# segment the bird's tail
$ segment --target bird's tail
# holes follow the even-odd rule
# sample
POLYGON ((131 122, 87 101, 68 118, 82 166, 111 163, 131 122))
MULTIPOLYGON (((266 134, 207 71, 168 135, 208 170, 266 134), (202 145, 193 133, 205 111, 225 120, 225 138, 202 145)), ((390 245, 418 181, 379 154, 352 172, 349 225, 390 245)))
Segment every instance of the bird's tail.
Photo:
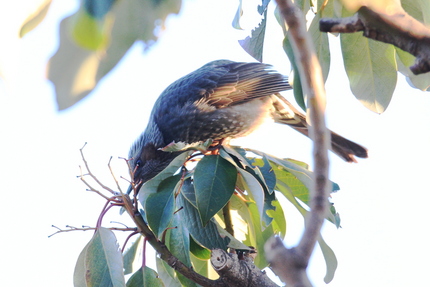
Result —
MULTIPOLYGON (((308 124, 306 120, 306 116, 301 113, 289 102, 279 94, 275 94, 273 97, 275 112, 274 118, 275 122, 288 125, 303 134, 309 137, 308 124)), ((367 149, 362 146, 343 137, 334 132, 330 131, 331 137, 331 150, 336 154, 348 162, 357 162, 355 157, 366 158, 368 157, 367 149)))

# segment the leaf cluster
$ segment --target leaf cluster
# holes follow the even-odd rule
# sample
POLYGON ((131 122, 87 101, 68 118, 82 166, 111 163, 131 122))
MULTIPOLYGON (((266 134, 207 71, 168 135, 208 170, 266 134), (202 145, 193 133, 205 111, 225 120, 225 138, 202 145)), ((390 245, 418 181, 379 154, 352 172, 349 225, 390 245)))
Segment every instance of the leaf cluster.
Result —
MULTIPOLYGON (((348 77, 352 93, 365 107, 377 113, 381 113, 385 111, 390 102, 397 83, 397 71, 405 75, 410 85, 415 88, 428 91, 430 84, 430 74, 415 75, 407 68, 416 61, 414 56, 392 45, 366 38, 360 33, 343 34, 340 35, 341 53, 343 59, 345 71, 348 77)), ((306 16, 308 23, 308 31, 312 38, 317 56, 321 66, 324 80, 328 79, 331 58, 328 33, 320 32, 319 23, 322 18, 339 18, 352 16, 361 5, 378 3, 382 1, 312 0, 293 1, 297 4, 306 16), (354 10, 350 10, 354 3, 356 8, 354 10)), ((258 10, 263 17, 259 25, 252 31, 250 36, 239 42, 244 50, 259 61, 263 61, 263 51, 267 22, 267 13, 268 1, 262 1, 262 6, 258 6, 258 10)), ((291 80, 296 102, 306 111, 306 107, 299 74, 288 33, 288 27, 276 9, 275 16, 284 32, 283 48, 290 60, 292 68, 292 75, 291 80)), ((402 0, 401 5, 406 12, 419 21, 425 24, 430 24, 430 6, 427 1, 402 0)), ((242 3, 240 3, 233 26, 240 29, 240 17, 242 13, 242 3)))
MULTIPOLYGON (((285 197, 304 217, 309 209, 309 190, 313 180, 313 174, 305 163, 289 159, 281 159, 259 151, 231 146, 224 146, 215 154, 197 156, 193 150, 183 152, 162 172, 141 187, 138 198, 141 207, 140 213, 158 240, 164 243, 171 253, 187 266, 192 266, 195 271, 206 277, 211 277, 210 258, 211 250, 217 248, 225 250, 235 250, 240 253, 251 254, 256 250, 254 263, 260 270, 268 266, 264 252, 264 244, 273 234, 285 237, 288 218, 284 218, 284 207, 277 198, 285 197)), ((90 286, 89 282, 123 282, 124 274, 132 273, 132 264, 140 251, 138 239, 122 257, 115 237, 112 232, 104 228, 98 228, 95 235, 82 252, 77 263, 75 273, 75 286, 90 286)), ((127 286, 143 286, 133 282, 145 282, 149 280, 170 286, 197 286, 194 282, 174 270, 160 258, 156 258, 158 273, 144 266, 137 270, 127 282, 127 286)), ((319 243, 327 264, 326 283, 332 279, 337 265, 336 257, 328 245, 320 238, 319 243)), ((331 212, 327 216, 327 220, 339 227, 340 218, 332 204, 331 212)), ((340 189, 336 183, 332 183, 333 191, 340 189)))

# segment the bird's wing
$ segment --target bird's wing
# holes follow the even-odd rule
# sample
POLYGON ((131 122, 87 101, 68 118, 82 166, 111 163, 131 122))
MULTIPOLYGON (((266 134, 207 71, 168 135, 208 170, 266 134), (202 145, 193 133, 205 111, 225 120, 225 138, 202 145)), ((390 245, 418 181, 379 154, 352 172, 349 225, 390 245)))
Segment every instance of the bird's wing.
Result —
POLYGON ((283 91, 291 89, 287 77, 275 71, 270 65, 259 63, 246 63, 230 62, 226 64, 217 65, 215 61, 207 72, 207 78, 216 83, 208 88, 196 104, 205 104, 217 108, 221 108, 244 103, 256 98, 268 96, 283 91))

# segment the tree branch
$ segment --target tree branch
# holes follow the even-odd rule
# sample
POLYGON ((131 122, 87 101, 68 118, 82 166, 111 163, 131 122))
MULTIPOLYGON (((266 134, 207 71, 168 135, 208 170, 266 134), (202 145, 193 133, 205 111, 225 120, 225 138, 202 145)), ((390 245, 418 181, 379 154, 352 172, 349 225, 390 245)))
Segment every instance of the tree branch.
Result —
POLYGON ((354 32, 363 31, 363 36, 386 43, 392 44, 416 57, 415 64, 409 68, 416 75, 430 71, 430 29, 404 11, 399 3, 395 9, 395 13, 388 14, 382 11, 376 11, 366 6, 361 7, 354 16, 340 19, 325 18, 320 20, 320 31, 327 32, 353 33, 354 32))
POLYGON ((282 278, 289 286, 311 286, 306 274, 306 270, 311 255, 319 236, 321 227, 328 210, 327 200, 329 193, 328 168, 328 156, 329 138, 324 119, 325 101, 325 93, 321 69, 314 50, 313 44, 307 32, 303 14, 294 4, 291 0, 277 0, 278 7, 289 28, 289 36, 292 43, 303 89, 308 101, 308 117, 310 121, 310 135, 314 142, 314 187, 311 191, 311 197, 310 204, 311 210, 306 217, 305 229, 299 244, 291 249, 285 248, 279 238, 275 238, 268 241, 265 246, 266 256, 276 274, 282 278))
POLYGON ((278 285, 271 281, 264 271, 262 271, 255 266, 251 257, 244 257, 244 260, 239 260, 237 254, 229 253, 221 249, 214 249, 211 254, 211 263, 216 272, 220 275, 220 280, 230 287, 241 287, 245 286, 250 287, 277 287, 278 285))

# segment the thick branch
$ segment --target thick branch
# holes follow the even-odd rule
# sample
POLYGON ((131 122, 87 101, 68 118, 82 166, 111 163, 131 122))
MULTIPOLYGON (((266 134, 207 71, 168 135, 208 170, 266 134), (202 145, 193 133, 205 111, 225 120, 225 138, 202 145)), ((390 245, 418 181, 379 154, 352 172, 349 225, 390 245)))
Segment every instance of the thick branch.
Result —
POLYGON ((244 260, 239 260, 237 254, 228 253, 221 249, 214 249, 211 254, 211 263, 216 272, 220 275, 220 279, 229 287, 241 287, 245 286, 250 287, 277 287, 278 285, 271 281, 264 271, 262 271, 255 266, 251 257, 245 257, 244 260))
POLYGON ((410 67, 411 71, 416 75, 430 71, 430 29, 423 24, 406 13, 399 4, 395 14, 387 14, 375 11, 370 8, 365 6, 361 7, 354 16, 345 18, 337 19, 325 18, 320 20, 320 31, 327 32, 354 33, 353 32, 363 31, 363 36, 379 41, 391 44, 415 56, 416 60, 414 65, 410 67))
POLYGON ((292 249, 286 249, 281 243, 274 245, 272 241, 266 242, 266 248, 267 260, 271 263, 274 270, 288 285, 295 286, 311 286, 307 278, 306 271, 310 257, 320 233, 321 227, 328 209, 327 199, 329 194, 328 169, 328 154, 329 138, 324 119, 325 101, 325 93, 321 69, 312 44, 310 37, 307 32, 303 14, 290 0, 276 0, 279 8, 288 26, 290 39, 293 44, 293 47, 297 66, 298 66, 303 89, 307 97, 308 103, 310 125, 310 135, 314 142, 314 181, 315 185, 311 191, 311 198, 310 205, 311 209, 306 218, 305 230, 298 246, 292 249), (286 252, 281 252, 282 247, 286 252))

